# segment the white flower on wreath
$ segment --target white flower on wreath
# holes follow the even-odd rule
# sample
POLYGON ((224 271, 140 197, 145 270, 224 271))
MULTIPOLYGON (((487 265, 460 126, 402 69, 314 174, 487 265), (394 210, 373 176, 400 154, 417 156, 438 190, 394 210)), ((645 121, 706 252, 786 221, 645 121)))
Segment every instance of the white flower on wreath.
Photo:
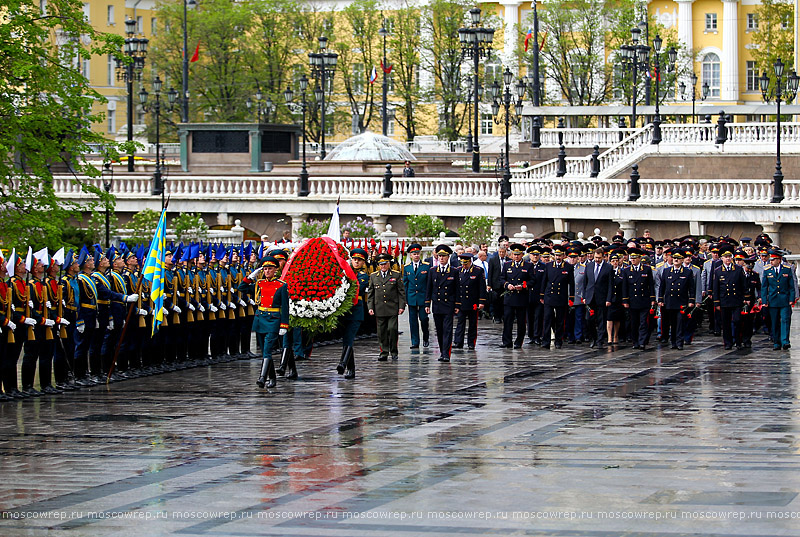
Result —
POLYGON ((305 318, 325 318, 333 314, 340 308, 344 301, 351 284, 347 277, 342 277, 342 284, 338 287, 333 296, 323 300, 313 301, 304 299, 298 300, 290 300, 289 307, 291 316, 305 318))

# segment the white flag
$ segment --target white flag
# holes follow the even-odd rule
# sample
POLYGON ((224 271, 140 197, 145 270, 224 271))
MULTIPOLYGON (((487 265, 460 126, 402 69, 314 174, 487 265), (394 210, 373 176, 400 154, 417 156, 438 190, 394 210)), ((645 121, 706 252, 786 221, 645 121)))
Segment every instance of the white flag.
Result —
POLYGON ((61 247, 53 256, 53 260, 60 265, 63 265, 65 260, 65 252, 64 247, 61 247))
POLYGON ((10 276, 14 276, 14 271, 16 260, 16 252, 14 247, 12 250, 11 256, 8 259, 6 266, 8 275, 10 276))
POLYGON ((32 271, 33 263, 33 252, 31 247, 29 245, 28 252, 26 258, 25 265, 28 272, 32 271))
POLYGON ((326 236, 331 238, 337 243, 341 241, 340 225, 339 216, 339 211, 338 200, 337 204, 332 214, 329 226, 326 236))

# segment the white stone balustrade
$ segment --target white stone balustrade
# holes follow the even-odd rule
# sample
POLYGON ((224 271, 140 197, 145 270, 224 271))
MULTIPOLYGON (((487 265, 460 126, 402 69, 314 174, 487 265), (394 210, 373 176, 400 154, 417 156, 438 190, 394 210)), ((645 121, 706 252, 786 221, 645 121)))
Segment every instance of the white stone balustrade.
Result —
POLYGON ((563 135, 563 144, 567 147, 593 148, 596 144, 600 147, 609 147, 616 144, 620 141, 620 133, 625 139, 639 129, 633 128, 610 128, 606 129, 586 128, 544 128, 540 130, 540 140, 543 147, 559 147, 559 143, 558 138, 559 134, 563 135))

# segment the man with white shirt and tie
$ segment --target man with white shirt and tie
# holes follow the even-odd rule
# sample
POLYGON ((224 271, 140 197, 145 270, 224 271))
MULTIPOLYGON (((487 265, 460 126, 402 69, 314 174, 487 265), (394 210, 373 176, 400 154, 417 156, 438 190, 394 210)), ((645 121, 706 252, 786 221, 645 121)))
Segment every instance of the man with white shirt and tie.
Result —
POLYGON ((428 274, 431 268, 429 263, 421 260, 422 245, 414 243, 408 247, 407 251, 411 259, 403 268, 403 283, 405 287, 409 317, 411 341, 411 349, 419 349, 420 339, 419 329, 422 328, 422 347, 429 347, 429 318, 425 310, 428 274))

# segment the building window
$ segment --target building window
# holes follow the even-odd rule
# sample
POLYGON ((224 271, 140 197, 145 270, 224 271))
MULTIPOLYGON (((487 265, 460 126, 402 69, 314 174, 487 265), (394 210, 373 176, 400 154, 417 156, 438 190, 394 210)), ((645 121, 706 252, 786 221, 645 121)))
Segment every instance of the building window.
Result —
POLYGON ((115 6, 113 5, 108 5, 107 8, 107 24, 112 27, 115 23, 115 6))
POLYGON ((395 122, 393 118, 390 118, 387 122, 387 136, 392 137, 395 135, 395 122))
MULTIPOLYGON (((334 135, 334 119, 333 114, 326 114, 325 123, 325 132, 326 136, 330 136, 334 135)), ((327 109, 327 103, 326 106, 327 109)))
POLYGON ((484 87, 487 88, 496 80, 502 87, 502 77, 503 67, 497 58, 492 58, 484 64, 485 73, 484 82, 484 87))
POLYGON ((82 58, 81 61, 81 72, 84 77, 89 81, 90 79, 90 59, 88 58, 82 58))
POLYGON ((758 28, 758 17, 756 13, 748 13, 747 16, 747 29, 750 30, 757 30, 758 28))
POLYGON ((494 120, 492 114, 481 114, 481 135, 493 135, 493 130, 494 120))
POLYGON ((702 64, 702 82, 708 84, 710 97, 720 97, 720 60, 718 55, 714 53, 708 53, 703 57, 702 64))
POLYGON ((150 23, 151 29, 151 33, 152 37, 157 35, 158 27, 157 18, 151 18, 151 25, 150 23))
POLYGON ((792 14, 790 13, 784 15, 781 22, 781 29, 786 30, 790 28, 791 26, 792 18, 791 20, 792 14))
POLYGON ((354 63, 352 69, 352 90, 353 94, 364 94, 364 89, 365 77, 364 68, 363 64, 359 63, 354 63))
POLYGON ((141 16, 137 16, 136 19, 136 31, 139 35, 143 33, 143 17, 141 16))
POLYGON ((616 101, 622 101, 624 97, 623 89, 624 79, 624 74, 621 65, 615 62, 613 65, 613 78, 614 82, 613 91, 613 99, 616 101))
POLYGON ((705 31, 717 31, 717 13, 705 13, 705 31))
POLYGON ((755 61, 746 61, 746 91, 759 91, 758 72, 755 66, 755 61))
POLYGON ((109 54, 107 64, 107 86, 114 86, 116 78, 115 74, 116 72, 116 63, 113 54, 109 54))
POLYGON ((83 3, 83 11, 84 17, 87 22, 91 22, 90 13, 90 4, 88 3, 83 3))
POLYGON ((108 120, 107 125, 107 132, 112 134, 116 132, 116 110, 107 110, 107 117, 108 120))

